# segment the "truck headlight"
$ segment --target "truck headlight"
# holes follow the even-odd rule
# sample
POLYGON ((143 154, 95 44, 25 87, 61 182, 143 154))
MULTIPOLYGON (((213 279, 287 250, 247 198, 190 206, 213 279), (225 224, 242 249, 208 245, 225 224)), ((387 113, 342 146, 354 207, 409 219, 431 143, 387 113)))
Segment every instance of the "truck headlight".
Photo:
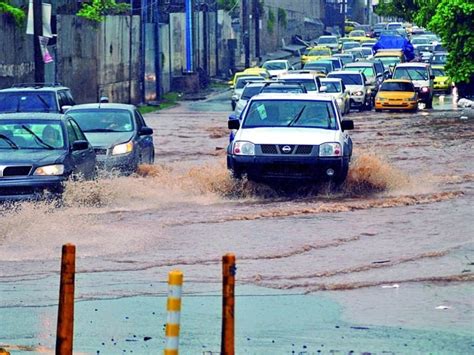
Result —
POLYGON ((119 144, 113 147, 112 154, 113 155, 119 155, 128 153, 132 151, 133 149, 133 144, 130 140, 130 142, 119 144))
POLYGON ((339 143, 325 143, 320 145, 319 154, 319 156, 324 157, 335 157, 340 156, 342 155, 342 151, 341 146, 339 143))
POLYGON ((244 141, 236 141, 233 146, 233 154, 237 155, 241 155, 254 156, 255 154, 255 146, 253 143, 244 141))
POLYGON ((45 176, 54 176, 63 175, 64 173, 64 165, 62 164, 57 164, 53 165, 49 165, 36 168, 34 175, 45 176))

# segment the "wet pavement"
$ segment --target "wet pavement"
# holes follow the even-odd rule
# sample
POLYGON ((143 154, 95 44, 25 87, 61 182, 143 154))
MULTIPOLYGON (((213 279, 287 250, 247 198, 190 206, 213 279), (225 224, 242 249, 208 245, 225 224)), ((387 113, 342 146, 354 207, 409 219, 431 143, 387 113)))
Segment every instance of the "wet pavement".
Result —
POLYGON ((227 251, 237 254, 237 354, 392 353, 428 352, 458 354, 472 353, 474 329, 473 299, 474 261, 473 245, 474 121, 462 119, 450 96, 435 99, 435 110, 421 110, 416 114, 351 112, 356 128, 351 134, 355 149, 348 180, 340 192, 326 187, 298 189, 289 195, 262 185, 231 180, 225 168, 225 149, 228 139, 227 118, 230 113, 229 92, 223 92, 203 101, 187 102, 175 108, 146 116, 147 123, 155 130, 156 164, 142 167, 139 176, 105 179, 92 183, 71 183, 67 188, 64 209, 44 204, 24 204, 14 211, 5 208, 0 215, 0 346, 9 346, 13 353, 45 353, 54 348, 61 245, 69 241, 77 245, 75 351, 90 354, 156 354, 163 351, 167 272, 178 267, 185 275, 181 344, 182 353, 201 354, 220 351, 220 259, 227 251))

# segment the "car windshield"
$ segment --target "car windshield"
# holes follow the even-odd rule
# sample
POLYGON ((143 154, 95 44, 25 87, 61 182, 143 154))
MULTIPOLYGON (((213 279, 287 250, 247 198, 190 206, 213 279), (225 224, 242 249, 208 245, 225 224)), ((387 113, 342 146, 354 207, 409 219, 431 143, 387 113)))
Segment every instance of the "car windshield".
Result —
POLYGON ((398 91, 409 92, 413 92, 415 91, 414 87, 412 83, 404 82, 384 82, 381 87, 379 91, 398 91))
POLYGON ((330 81, 323 81, 322 79, 321 84, 321 85, 326 86, 326 92, 329 93, 337 93, 342 92, 342 90, 340 82, 330 81))
POLYGON ((362 49, 361 49, 364 55, 368 56, 373 54, 372 49, 371 47, 362 47, 362 49))
POLYGON ((330 50, 322 49, 313 49, 309 51, 308 56, 325 56, 323 55, 329 56, 331 55, 331 51, 330 50))
POLYGON ((65 143, 63 131, 60 121, 48 120, 37 120, 33 118, 31 120, 27 119, 2 119, 0 122, 0 149, 46 149, 50 150, 55 149, 64 149, 65 143))
POLYGON ((359 74, 352 74, 345 72, 347 73, 330 73, 327 77, 343 79, 342 80, 344 84, 345 85, 363 85, 362 76, 359 74))
POLYGON ((307 91, 317 91, 316 83, 315 80, 311 79, 303 79, 297 78, 299 79, 294 78, 296 79, 284 79, 283 78, 284 82, 295 83, 301 83, 305 87, 307 91))
POLYGON ((304 89, 300 86, 286 85, 277 85, 273 86, 269 86, 265 87, 260 91, 263 93, 277 93, 281 92, 286 93, 303 93, 304 89))
POLYGON ((365 31, 361 30, 354 30, 356 31, 352 31, 349 33, 349 37, 361 37, 365 36, 365 31))
POLYGON ((76 120, 83 132, 129 132, 133 130, 132 115, 128 110, 122 109, 104 109, 80 109, 67 112, 71 116, 76 120))
POLYGON ((343 69, 346 71, 355 71, 363 73, 366 77, 374 77, 375 75, 375 73, 373 67, 354 66, 352 67, 353 66, 343 69))
POLYGON ((345 64, 353 62, 353 56, 349 54, 347 55, 340 55, 339 57, 343 63, 345 66, 345 64))
POLYGON ((57 112, 57 105, 55 100, 55 96, 53 92, 37 91, 28 92, 24 91, 19 92, 6 92, 0 93, 0 112, 57 112))
POLYGON ((335 113, 331 102, 319 101, 293 100, 258 100, 252 102, 243 123, 243 128, 272 127, 300 127, 330 129, 333 130, 337 129, 337 122, 335 113))
POLYGON ((431 40, 427 38, 415 38, 411 40, 411 42, 413 45, 418 44, 431 44, 431 40))
POLYGON ((393 79, 417 80, 428 80, 429 76, 428 72, 427 70, 423 68, 407 67, 397 67, 393 75, 393 79))
POLYGON ((235 87, 235 89, 243 89, 248 82, 253 81, 263 81, 264 79, 263 77, 259 76, 251 76, 247 77, 240 77, 237 81, 235 87))
POLYGON ((337 59, 331 59, 332 64, 333 62, 333 66, 335 69, 339 69, 341 68, 341 64, 339 60, 337 59))
POLYGON ((442 64, 446 63, 447 59, 447 55, 437 55, 435 54, 432 58, 431 62, 434 63, 442 63, 442 64))
POLYGON ((265 62, 262 67, 268 70, 286 70, 287 68, 287 66, 285 62, 265 62))
POLYGON ((388 24, 387 27, 387 29, 392 29, 401 28, 403 27, 402 24, 396 23, 391 23, 393 24, 388 24))
POLYGON ((330 72, 334 70, 334 68, 332 62, 322 62, 319 61, 315 62, 310 62, 306 64, 305 63, 304 69, 309 69, 319 67, 324 68, 326 72, 330 72))
POLYGON ((243 91, 241 98, 241 99, 245 100, 249 100, 252 97, 257 94, 261 91, 263 86, 247 86, 243 91))
POLYGON ((347 42, 343 44, 342 49, 346 50, 348 49, 355 48, 360 46, 360 44, 356 42, 347 42))
POLYGON ((377 57, 384 65, 385 67, 394 66, 399 63, 400 63, 400 58, 398 57, 394 57, 387 56, 383 57, 377 57))
POLYGON ((433 68, 432 71, 433 71, 433 75, 437 77, 442 76, 446 76, 444 69, 437 68, 433 68))
POLYGON ((318 44, 337 44, 338 42, 336 37, 322 37, 318 39, 318 44))

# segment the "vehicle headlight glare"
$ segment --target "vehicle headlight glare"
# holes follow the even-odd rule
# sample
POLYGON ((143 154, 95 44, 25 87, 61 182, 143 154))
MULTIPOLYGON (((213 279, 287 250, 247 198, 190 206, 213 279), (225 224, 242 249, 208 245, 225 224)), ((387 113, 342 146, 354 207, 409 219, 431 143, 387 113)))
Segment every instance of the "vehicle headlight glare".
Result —
POLYGON ((34 175, 45 176, 54 176, 63 175, 64 173, 64 165, 62 164, 57 164, 53 165, 49 165, 36 168, 34 175))
POLYGON ((364 93, 361 91, 357 91, 353 94, 356 96, 363 96, 364 93))
POLYGON ((132 151, 133 149, 133 144, 130 140, 130 142, 119 144, 115 146, 114 147, 112 151, 112 155, 117 155, 126 154, 132 151))
POLYGON ((255 146, 253 143, 244 141, 235 141, 233 149, 233 153, 236 155, 241 155, 254 156, 255 154, 255 146))
POLYGON ((340 156, 342 155, 342 151, 341 146, 339 143, 325 143, 320 146, 319 152, 319 156, 324 157, 329 157, 340 156))
POLYGON ((427 87, 422 87, 421 89, 422 90, 420 91, 424 93, 429 92, 429 88, 427 87))

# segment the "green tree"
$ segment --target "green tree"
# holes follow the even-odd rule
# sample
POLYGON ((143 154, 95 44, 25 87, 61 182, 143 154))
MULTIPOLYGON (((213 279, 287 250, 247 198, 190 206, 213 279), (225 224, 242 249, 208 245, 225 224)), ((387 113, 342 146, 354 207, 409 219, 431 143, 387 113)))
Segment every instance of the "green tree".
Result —
POLYGON ((0 14, 5 14, 12 17, 17 25, 17 26, 21 26, 23 24, 26 17, 25 12, 21 9, 11 5, 9 0, 0 0, 0 14))
POLYGON ((128 14, 130 10, 130 5, 125 3, 119 3, 117 4, 115 0, 92 0, 91 4, 84 3, 81 8, 77 14, 78 16, 83 17, 89 20, 99 22, 103 21, 106 15, 113 15, 128 14))
MULTIPOLYGON (((418 4, 419 0, 380 0, 375 10, 375 13, 382 16, 387 16, 391 17, 402 18, 408 21, 412 21, 416 13, 420 8, 418 4)), ((427 0, 425 1, 431 1, 427 0)))

